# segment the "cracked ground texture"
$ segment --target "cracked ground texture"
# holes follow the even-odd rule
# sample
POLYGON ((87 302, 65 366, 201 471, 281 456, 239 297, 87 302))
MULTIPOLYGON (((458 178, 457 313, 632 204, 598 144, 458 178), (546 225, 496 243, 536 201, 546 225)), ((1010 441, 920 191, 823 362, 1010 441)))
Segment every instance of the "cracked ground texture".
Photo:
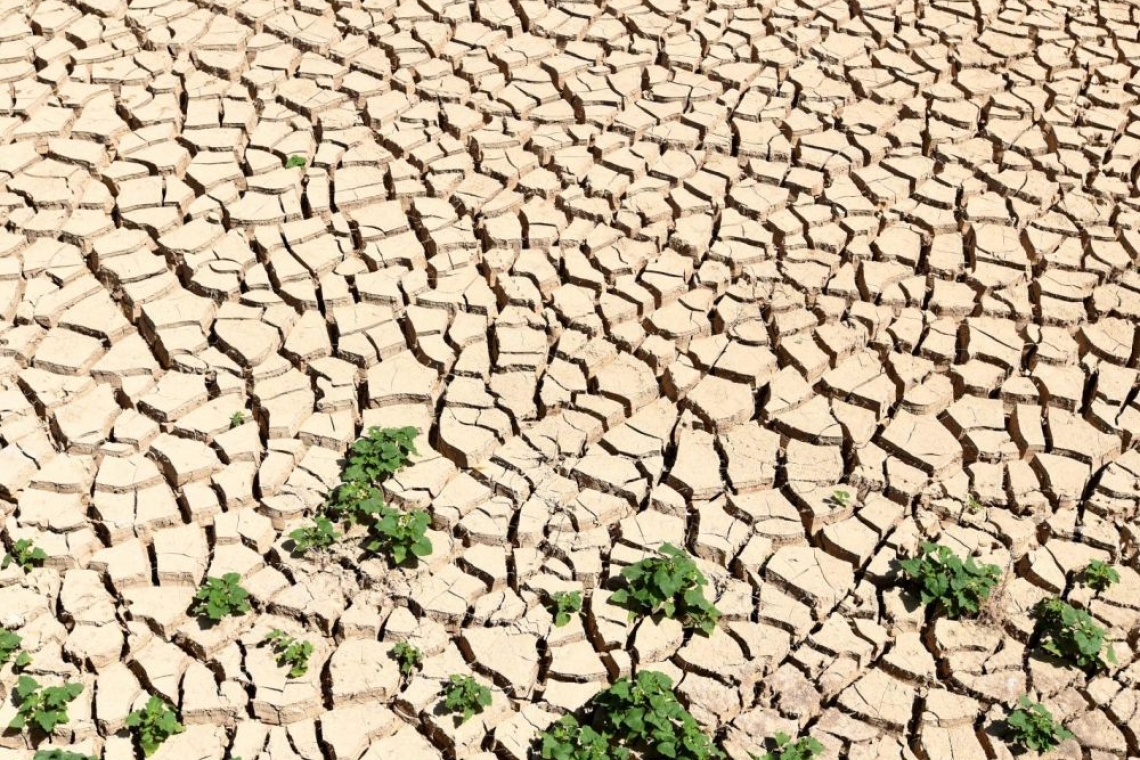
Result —
MULTIPOLYGON (((1140 5, 1112 1, 822 0, 459 0, 8 0, 0 12, 0 492, 6 545, 28 538, 49 555, 43 568, 0 570, 0 624, 22 636, 38 681, 85 684, 54 736, 0 735, 0 760, 28 760, 36 748, 68 746, 107 760, 136 758, 124 717, 156 693, 175 705, 188 729, 162 746, 154 760, 523 760, 538 732, 622 675, 650 668, 673 676, 680 699, 733 760, 744 760, 776 731, 813 734, 832 760, 1010 758, 997 726, 1023 693, 1042 701, 1073 733, 1056 758, 1106 760, 1140 755, 1138 508, 1140 504, 1140 271, 1140 5), (371 425, 419 428, 415 463, 384 485, 390 503, 429 510, 434 552, 414 569, 393 570, 348 538, 329 553, 292 557, 286 543, 337 484, 345 448, 371 425), (669 541, 693 553, 724 616, 711 639, 686 634, 672 621, 635 621, 606 601, 622 568, 669 541), (979 621, 932 620, 898 584, 896 560, 929 539, 1003 568, 1002 588, 979 621), (1038 599, 1059 594, 1093 614, 1112 640, 1119 664, 1091 676, 1041 656, 1029 612, 1038 599), (251 593, 253 611, 207 630, 186 612, 203 578, 232 572, 251 593), (461 728, 437 713, 441 683, 458 672, 493 687, 493 705, 461 728), (310 672, 292 680, 259 642, 274 627, 315 644, 310 672), (1096 596, 1073 579, 1092 558, 1115 562, 1122 582, 1096 596), (558 589, 584 592, 583 613, 559 629, 541 600, 558 589), (424 650, 423 670, 404 680, 389 652, 406 639, 424 650)), ((0 670, 2 724, 14 716, 11 664, 0 670)))

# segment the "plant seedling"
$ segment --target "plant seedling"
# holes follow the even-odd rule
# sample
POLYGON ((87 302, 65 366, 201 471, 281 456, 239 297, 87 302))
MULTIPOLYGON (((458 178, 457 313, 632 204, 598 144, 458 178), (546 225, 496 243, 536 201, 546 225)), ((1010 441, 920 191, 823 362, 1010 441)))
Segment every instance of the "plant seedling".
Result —
POLYGON ((1012 711, 1007 718, 1013 744, 1018 745, 1028 750, 1039 753, 1047 752, 1066 739, 1070 738, 1074 735, 1061 725, 1042 704, 1030 700, 1027 696, 1023 695, 1019 701, 1020 707, 1012 711))
POLYGON ((969 494, 965 506, 966 511, 971 514, 980 514, 984 509, 984 504, 973 494, 969 494))
POLYGON ((1120 575, 1112 566, 1102 560, 1092 560, 1083 571, 1082 580, 1085 585, 1100 593, 1120 581, 1120 575))
POLYGON ((955 619, 965 614, 976 615, 988 599, 1001 577, 1001 569, 995 565, 978 565, 971 556, 964 562, 947 547, 926 542, 922 544, 920 556, 899 562, 900 566, 920 595, 923 605, 935 604, 950 618, 955 619))
POLYGON ((327 497, 324 510, 331 518, 342 520, 350 526, 360 524, 368 525, 382 514, 387 507, 382 492, 377 488, 364 482, 348 481, 337 486, 327 497))
MULTIPOLYGON (((1106 665, 1101 658, 1101 651, 1104 647, 1106 631, 1096 624, 1088 612, 1074 607, 1059 598, 1041 600, 1035 611, 1037 622, 1036 631, 1041 638, 1042 647, 1055 656, 1085 670, 1098 669, 1106 665)), ((1106 654, 1107 661, 1113 664, 1117 662, 1114 649, 1109 645, 1106 654)))
POLYGON ((83 690, 83 685, 79 683, 69 683, 61 686, 43 687, 32 677, 25 675, 20 675, 15 688, 15 695, 18 706, 17 714, 9 724, 9 728, 22 731, 29 722, 38 727, 46 734, 50 734, 57 725, 68 723, 67 707, 83 690))
POLYGON ((4 630, 0 630, 0 665, 6 664, 19 649, 22 642, 22 637, 12 631, 4 630))
POLYGON ((391 651, 391 655, 399 664, 400 672, 404 675, 409 677, 421 663, 423 659, 423 654, 417 647, 405 641, 401 641, 396 643, 391 651))
POLYGON ((0 565, 0 569, 6 569, 13 561, 26 572, 30 572, 33 568, 42 566, 48 557, 42 548, 35 547, 31 539, 21 539, 15 541, 10 552, 5 554, 3 561, 0 565))
POLYGON ((313 652, 313 645, 309 642, 288 636, 283 630, 273 629, 267 634, 262 643, 267 643, 271 645, 275 653, 278 666, 282 667, 289 666, 289 678, 298 678, 307 672, 310 658, 313 652))
POLYGON ((566 714, 542 735, 540 751, 543 760, 629 760, 630 751, 624 747, 615 745, 611 736, 595 731, 590 725, 581 725, 572 714, 566 714))
POLYGON ((302 556, 312 549, 322 550, 333 546, 342 535, 335 529, 331 520, 321 515, 314 516, 313 525, 299 528, 289 533, 289 537, 293 543, 291 553, 297 556, 302 556))
POLYGON ((417 509, 404 512, 386 506, 379 519, 371 525, 369 537, 365 544, 365 549, 372 554, 383 554, 388 556, 396 566, 413 563, 417 558, 429 555, 432 551, 431 541, 425 534, 431 518, 424 510, 417 509))
POLYGON ((849 491, 842 489, 836 489, 831 496, 831 500, 840 507, 843 508, 847 507, 851 499, 851 494, 849 491))
POLYGON ((554 618, 554 627, 560 627, 567 625, 575 614, 582 609, 582 597, 580 591, 562 592, 552 593, 549 606, 554 618))
POLYGON ((708 582, 687 553, 667 543, 661 547, 661 557, 648 557, 621 570, 627 585, 610 595, 610 601, 629 610, 631 620, 638 614, 651 615, 662 613, 666 618, 678 619, 686 629, 697 629, 707 636, 714 632, 721 613, 704 595, 703 588, 708 582))
POLYGON ((230 429, 233 429, 243 425, 247 418, 243 411, 239 410, 234 412, 231 416, 229 421, 230 429))
POLYGON ((307 164, 307 160, 305 156, 299 155, 292 155, 287 160, 285 164, 285 168, 304 168, 307 164))
POLYGON ((155 753, 166 739, 185 730, 173 709, 159 696, 151 695, 143 709, 134 711, 128 714, 124 722, 125 727, 138 729, 139 741, 145 756, 148 757, 155 753))
POLYGON ((248 600, 249 593, 239 585, 241 578, 238 573, 227 573, 220 578, 207 576, 204 585, 197 590, 190 613, 196 616, 205 618, 214 623, 218 622, 229 616, 238 616, 250 611, 251 607, 248 600))
POLYGON ((38 750, 32 760, 99 760, 95 756, 54 748, 45 750, 38 750))
POLYGON ((373 426, 369 429, 366 435, 354 442, 347 455, 348 464, 342 474, 342 480, 371 484, 379 482, 396 473, 406 465, 411 455, 418 453, 413 442, 419 432, 414 427, 392 428, 381 428, 373 426))
MULTIPOLYGON (((762 760, 815 760, 825 747, 813 737, 805 736, 793 741, 788 734, 781 732, 776 732, 774 739, 775 748, 764 755, 762 760)), ((755 754, 749 754, 755 760, 760 760, 755 754)))
POLYGON ((642 670, 635 679, 621 678, 608 689, 598 694, 593 701, 592 724, 599 733, 612 737, 618 744, 644 757, 663 757, 678 760, 714 760, 723 756, 693 717, 675 697, 672 680, 663 673, 642 670))
POLYGON ((449 684, 445 689, 445 697, 443 705, 446 712, 462 714, 457 720, 460 725, 492 704, 492 696, 490 691, 487 687, 480 684, 472 677, 454 674, 450 676, 449 684))

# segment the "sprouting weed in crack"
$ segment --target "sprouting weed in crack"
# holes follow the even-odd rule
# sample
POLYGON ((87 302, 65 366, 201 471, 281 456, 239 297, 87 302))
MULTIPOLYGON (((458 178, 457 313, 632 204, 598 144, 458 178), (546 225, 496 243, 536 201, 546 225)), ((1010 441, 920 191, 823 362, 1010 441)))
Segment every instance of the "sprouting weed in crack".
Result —
POLYGON ((659 557, 648 557, 622 569, 621 573, 626 585, 611 594, 610 601, 629 610, 631 619, 639 615, 661 614, 668 618, 679 620, 686 629, 697 629, 706 636, 714 633, 721 613, 703 594, 708 581, 689 555, 671 544, 665 543, 661 548, 659 557))
POLYGON ((278 666, 283 667, 289 667, 289 677, 294 679, 303 676, 308 670, 310 658, 314 650, 313 645, 309 642, 290 636, 280 629, 272 629, 263 640, 262 644, 268 644, 273 648, 278 666))
POLYGON ((490 690, 485 686, 479 683, 471 676, 463 676, 453 673, 445 687, 443 707, 446 712, 457 714, 457 720, 459 724, 464 723, 477 714, 482 713, 484 709, 492 704, 492 696, 490 690))
POLYGON ((1120 575, 1111 565, 1101 560, 1092 560, 1085 568, 1081 575, 1081 582, 1088 587, 1099 592, 1103 592, 1120 581, 1120 575))
POLYGON ((242 615, 250 611, 249 594, 240 584, 241 578, 238 573, 225 573, 221 578, 207 577, 203 585, 196 591, 190 613, 213 623, 219 622, 229 616, 242 615))
POLYGON ((1036 753, 1046 753, 1063 741, 1074 735, 1056 720, 1048 709, 1040 703, 1031 701, 1026 694, 1019 698, 1019 707, 1010 712, 1006 720, 1010 735, 1010 743, 1036 753))
POLYGON ((1089 613, 1073 606, 1057 597, 1042 600, 1033 611, 1037 621, 1036 632, 1044 649, 1058 658, 1084 670, 1097 670, 1118 662, 1113 647, 1109 644, 1102 660, 1102 652, 1105 648, 1106 630, 1097 625, 1089 613))
POLYGON ((3 561, 0 565, 0 569, 6 569, 13 561, 26 573, 37 567, 41 567, 47 559, 47 555, 42 548, 36 547, 30 539, 20 539, 14 542, 10 552, 5 554, 3 561))
POLYGON ((61 686, 42 687, 37 680, 27 675, 20 675, 15 686, 14 693, 17 706, 17 715, 9 722, 9 729, 22 730, 30 724, 37 727, 45 734, 51 734, 58 725, 68 724, 69 720, 67 709, 68 704, 76 699, 83 690, 83 685, 79 683, 68 683, 61 686))
POLYGON ((582 596, 580 591, 562 591, 551 594, 548 606, 553 616, 555 628, 567 625, 575 614, 582 610, 582 596))
POLYGON ((933 605, 951 619, 956 619, 965 615, 975 616, 979 613, 1001 579, 1002 573, 1000 567, 991 564, 979 565, 972 556, 963 561, 948 547, 924 541, 921 547, 919 556, 899 561, 899 565, 924 605, 933 605))
POLYGON ((136 730, 140 745, 146 758, 152 756, 167 739, 185 730, 176 713, 162 698, 156 695, 151 695, 143 708, 129 713, 123 722, 125 726, 136 730))
POLYGON ((823 746, 816 738, 809 736, 803 736, 794 740, 787 734, 783 732, 777 732, 771 742, 773 746, 762 758, 755 754, 749 753, 752 760, 815 760, 824 750, 823 746))
POLYGON ((340 532, 335 529, 332 521, 323 515, 317 514, 313 519, 313 524, 299 528, 290 532, 289 537, 292 542, 291 553, 295 556, 303 556, 311 550, 324 550, 334 546, 341 536, 340 532))

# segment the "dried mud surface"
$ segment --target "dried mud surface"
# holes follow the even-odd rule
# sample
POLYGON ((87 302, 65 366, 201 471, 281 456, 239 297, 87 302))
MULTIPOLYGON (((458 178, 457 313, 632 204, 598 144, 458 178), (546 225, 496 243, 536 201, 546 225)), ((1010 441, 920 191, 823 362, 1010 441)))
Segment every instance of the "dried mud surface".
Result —
MULTIPOLYGON (((956 760, 1011 757, 996 727, 1023 692, 1043 701, 1074 733, 1055 757, 1100 760, 1140 755, 1140 668, 1134 659, 1140 600, 1135 554, 1140 483, 1139 320, 1140 8, 1121 2, 617 0, 612 2, 309 0, 44 0, 3 3, 0 37, 0 485, 5 544, 27 537, 49 554, 43 569, 0 571, 0 624, 22 636, 40 682, 82 681, 86 688, 51 741, 10 732, 0 737, 1 760, 29 759, 35 747, 68 746, 111 760, 136 757, 123 718, 155 693, 176 704, 187 730, 160 748, 154 760, 523 759, 538 732, 621 675, 647 667, 673 675, 682 701, 735 760, 779 730, 814 734, 830 758, 956 760), (416 568, 395 571, 348 539, 327 555, 291 556, 285 543, 336 484, 345 447, 371 425, 419 427, 420 457, 385 487, 391 503, 430 510, 434 553, 416 568), (696 555, 724 617, 712 639, 685 634, 672 622, 633 621, 606 600, 620 569, 668 541, 696 555), (895 560, 933 539, 1003 568, 1003 588, 979 621, 932 621, 897 582, 895 560), (1089 676, 1041 656, 1029 611, 1039 599, 1061 593, 1106 627, 1120 664, 1089 676), (228 572, 239 573, 255 609, 207 630, 186 613, 197 585, 228 572), (452 673, 470 673, 494 690, 493 706, 461 728, 437 712, 441 684, 452 673), (259 640, 276 627, 317 645, 309 674, 290 680, 259 640), (1073 579, 1092 558, 1118 563, 1122 583, 1096 596, 1073 579), (554 590, 583 590, 584 613, 557 629, 541 598, 554 590), (427 654, 422 671, 402 680, 389 651, 409 639, 427 654)), ((11 664, 1 671, 3 724, 13 717, 11 664)))

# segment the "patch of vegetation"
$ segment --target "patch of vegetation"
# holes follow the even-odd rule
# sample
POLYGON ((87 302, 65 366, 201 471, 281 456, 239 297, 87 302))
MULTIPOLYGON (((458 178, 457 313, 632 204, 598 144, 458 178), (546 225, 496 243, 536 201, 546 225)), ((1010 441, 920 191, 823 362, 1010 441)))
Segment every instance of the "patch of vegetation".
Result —
POLYGON ((965 614, 976 615, 989 598, 1001 577, 1001 569, 996 565, 978 565, 971 556, 963 561, 948 547, 924 541, 919 556, 899 563, 925 605, 936 604, 949 618, 956 619, 965 614))
POLYGON ((492 696, 490 691, 487 687, 480 684, 472 677, 452 674, 444 692, 445 697, 443 705, 446 712, 462 714, 458 721, 462 724, 492 704, 492 696))
POLYGON ((332 518, 342 520, 348 525, 369 524, 377 518, 387 507, 382 492, 376 487, 366 483, 354 481, 349 481, 340 484, 330 493, 324 506, 324 511, 332 518))
POLYGON ((975 494, 969 494, 965 506, 965 510, 971 514, 978 514, 984 511, 984 504, 979 500, 975 494))
MULTIPOLYGON (((1098 669, 1105 666, 1105 661, 1100 658, 1105 645, 1106 630, 1096 624, 1088 612, 1074 607, 1061 599, 1055 597, 1040 601, 1035 611, 1037 622, 1036 633, 1040 636, 1042 647, 1055 656, 1084 670, 1098 669)), ((1107 646, 1106 661, 1113 664, 1117 662, 1113 647, 1107 646)))
POLYGON ((398 662, 401 673, 406 676, 411 675, 422 662, 423 658, 423 653, 415 646, 405 641, 402 641, 395 644, 391 652, 391 656, 398 662))
POLYGON ((580 591, 562 592, 554 592, 550 598, 549 608, 554 618, 554 627, 561 627, 567 625, 575 614, 582 609, 582 596, 580 591))
POLYGON ((369 536, 365 543, 365 548, 369 553, 387 555, 396 566, 412 563, 418 558, 429 555, 433 548, 430 540, 426 536, 426 531, 430 523, 430 516, 423 510, 417 509, 405 512, 386 506, 379 519, 369 527, 369 536))
POLYGON ((1060 724, 1042 704, 1031 701, 1026 695, 1019 699, 1020 707, 1012 711, 1007 718, 1012 743, 1034 752, 1041 753, 1047 752, 1063 741, 1074 736, 1060 724))
POLYGON ((1103 591, 1120 581, 1120 575, 1112 566, 1102 560, 1093 560, 1087 565, 1082 574, 1082 582, 1087 586, 1099 592, 1103 591))
POLYGON ((381 428, 372 426, 365 435, 353 443, 347 455, 347 465, 342 474, 342 480, 369 484, 384 480, 397 472, 407 464, 411 455, 418 453, 413 442, 419 432, 414 427, 392 428, 381 428))
POLYGON ((38 750, 32 760, 99 760, 94 756, 58 749, 49 749, 47 750, 38 750))
POLYGON ((185 729, 179 721, 176 712, 160 697, 152 694, 143 709, 130 712, 124 722, 125 727, 137 729, 140 745, 147 758, 156 752, 165 740, 174 735, 182 733, 185 729))
POLYGON ((31 655, 25 651, 19 651, 22 641, 22 637, 12 631, 0 630, 0 666, 8 663, 15 653, 16 657, 14 668, 17 672, 31 663, 31 655))
POLYGON ((68 723, 67 707, 83 690, 83 685, 79 683, 69 683, 61 686, 43 687, 33 677, 22 675, 18 678, 14 693, 18 707, 16 715, 9 724, 10 729, 23 730, 28 723, 38 726, 44 733, 50 734, 57 725, 68 723))
POLYGON ((634 680, 623 678, 595 696, 588 705, 584 724, 568 715, 540 736, 540 749, 543 760, 623 760, 635 754, 642 758, 668 758, 672 760, 715 760, 725 757, 691 715, 680 703, 673 692, 671 678, 659 672, 641 671, 634 680))
POLYGON ((239 585, 241 578, 239 574, 230 572, 220 577, 207 577, 203 586, 197 590, 190 612, 196 616, 205 618, 215 623, 229 616, 237 616, 250 612, 249 593, 239 585))
POLYGON ((232 414, 229 421, 230 429, 234 429, 244 424, 247 418, 244 412, 239 409, 232 414))
POLYGON ((43 549, 36 547, 30 539, 21 539, 15 541, 10 552, 5 554, 0 569, 6 569, 13 561, 26 572, 43 565, 47 558, 47 554, 43 549))
MULTIPOLYGON (((762 760, 815 760, 825 747, 815 738, 808 736, 801 737, 794 741, 786 733, 778 732, 773 739, 775 747, 764 755, 762 760)), ((756 760, 761 760, 755 755, 750 756, 756 760)))
POLYGON ((308 164, 306 157, 301 155, 292 155, 287 160, 285 164, 285 168, 303 168, 308 164))
POLYGON ((835 489, 830 498, 837 505, 842 508, 847 507, 851 500, 851 494, 849 491, 842 489, 835 489))
POLYGON ((679 620, 686 629, 697 629, 707 636, 714 632, 721 613, 704 595, 703 588, 708 581, 688 554, 666 542, 661 548, 661 557, 648 557, 621 570, 627 585, 610 595, 610 601, 629 610, 632 618, 638 614, 649 615, 660 613, 669 618, 679 620))
POLYGON ((313 652, 313 645, 309 642, 288 636, 283 630, 273 629, 267 634, 262 643, 266 643, 271 645, 275 653, 278 666, 290 668, 289 673, 289 678, 298 678, 307 672, 310 658, 313 652))
POLYGON ((299 528, 289 533, 289 537, 294 545, 290 552, 296 556, 301 556, 313 549, 324 550, 334 545, 341 535, 334 527, 333 521, 322 515, 316 515, 313 521, 313 525, 299 528))

